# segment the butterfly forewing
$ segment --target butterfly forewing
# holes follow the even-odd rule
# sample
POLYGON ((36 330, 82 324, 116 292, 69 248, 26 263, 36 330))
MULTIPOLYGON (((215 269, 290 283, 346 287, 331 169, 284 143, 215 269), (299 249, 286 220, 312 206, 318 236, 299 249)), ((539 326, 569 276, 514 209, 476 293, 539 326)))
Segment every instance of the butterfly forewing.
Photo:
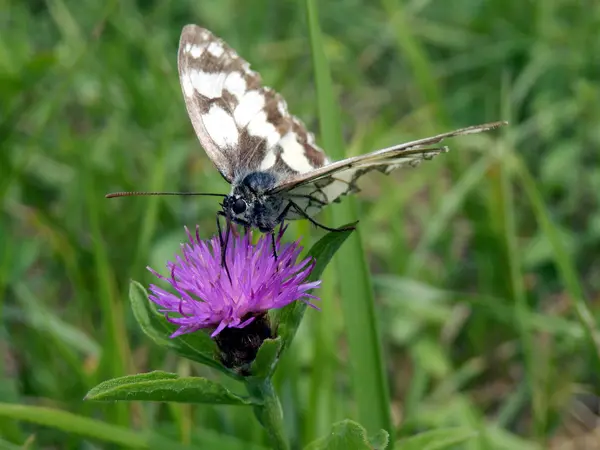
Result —
POLYGON ((278 179, 285 180, 293 176, 322 166, 326 160, 322 150, 317 147, 312 134, 308 132, 300 120, 289 114, 286 103, 282 97, 272 89, 262 86, 260 77, 231 47, 208 31, 195 25, 187 25, 182 32, 179 46, 178 61, 180 80, 188 113, 200 142, 213 162, 230 183, 239 177, 254 171, 273 170, 280 175, 278 179))

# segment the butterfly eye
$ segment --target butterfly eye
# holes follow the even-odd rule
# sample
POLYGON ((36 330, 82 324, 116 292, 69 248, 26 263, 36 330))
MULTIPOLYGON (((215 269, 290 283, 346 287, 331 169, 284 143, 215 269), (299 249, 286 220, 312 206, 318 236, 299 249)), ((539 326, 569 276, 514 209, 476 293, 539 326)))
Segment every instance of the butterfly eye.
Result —
POLYGON ((245 211, 247 206, 245 201, 241 198, 236 200, 232 206, 232 209, 235 214, 240 214, 244 212, 245 211))

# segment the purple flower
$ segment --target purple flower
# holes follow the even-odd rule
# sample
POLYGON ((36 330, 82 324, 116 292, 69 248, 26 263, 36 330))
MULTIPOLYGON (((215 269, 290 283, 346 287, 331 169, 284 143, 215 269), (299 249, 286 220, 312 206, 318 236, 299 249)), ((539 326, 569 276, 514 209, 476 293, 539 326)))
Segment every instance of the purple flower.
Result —
POLYGON ((273 254, 271 235, 263 234, 256 245, 252 244, 251 232, 242 236, 231 234, 226 250, 226 264, 232 279, 221 262, 221 245, 217 235, 206 241, 200 240, 198 225, 194 237, 186 227, 189 242, 181 245, 181 255, 176 255, 175 262, 168 261, 167 266, 171 276, 165 277, 148 267, 151 272, 159 278, 168 282, 177 293, 172 293, 152 284, 148 298, 160 306, 159 311, 166 313, 167 320, 179 326, 171 338, 205 328, 214 329, 210 337, 216 337, 224 328, 243 328, 269 309, 281 308, 297 300, 301 300, 314 307, 308 299, 319 299, 308 292, 320 286, 321 281, 305 282, 315 263, 309 258, 296 262, 302 249, 298 241, 288 244, 281 244, 282 230, 275 241, 277 259, 273 254), (171 313, 179 315, 174 318, 171 313))

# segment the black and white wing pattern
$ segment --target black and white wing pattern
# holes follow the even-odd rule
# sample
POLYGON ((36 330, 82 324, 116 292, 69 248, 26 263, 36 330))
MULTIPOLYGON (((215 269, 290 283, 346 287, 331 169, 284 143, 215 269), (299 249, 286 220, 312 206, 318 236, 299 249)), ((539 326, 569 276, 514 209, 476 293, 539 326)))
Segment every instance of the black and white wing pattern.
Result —
POLYGON ((357 180, 365 173, 375 169, 386 174, 402 166, 414 166, 439 154, 448 151, 448 147, 435 145, 447 138, 487 131, 507 123, 497 122, 473 126, 410 142, 332 163, 328 161, 324 153, 316 144, 313 136, 299 119, 289 113, 284 99, 271 88, 262 86, 260 75, 250 69, 250 65, 223 41, 207 30, 195 25, 186 25, 182 32, 179 45, 178 58, 179 75, 188 114, 201 144, 224 178, 235 187, 247 174, 255 172, 270 172, 277 181, 265 194, 279 197, 294 204, 297 208, 288 208, 287 220, 314 215, 324 206, 338 200, 341 196, 358 191, 357 180))
MULTIPOLYGON (((388 174, 395 169, 405 166, 416 167, 424 160, 429 160, 441 153, 449 151, 447 146, 434 146, 447 138, 463 135, 478 133, 494 129, 507 124, 501 121, 467 127, 438 135, 401 144, 367 154, 349 158, 328 164, 314 170, 288 178, 273 189, 270 194, 284 196, 296 204, 309 216, 316 214, 323 206, 339 200, 342 195, 358 192, 357 181, 362 175, 370 171, 375 170, 388 174)), ((288 219, 294 219, 303 217, 303 215, 291 210, 288 219)))
POLYGON ((207 30, 195 25, 186 25, 182 32, 179 45, 178 58, 179 75, 187 110, 195 131, 203 147, 222 175, 231 183, 239 176, 250 172, 270 170, 276 172, 283 179, 321 167, 326 163, 325 153, 315 144, 313 135, 308 132, 300 120, 288 113, 286 102, 278 93, 267 87, 262 86, 260 75, 250 69, 250 65, 223 41, 207 30))

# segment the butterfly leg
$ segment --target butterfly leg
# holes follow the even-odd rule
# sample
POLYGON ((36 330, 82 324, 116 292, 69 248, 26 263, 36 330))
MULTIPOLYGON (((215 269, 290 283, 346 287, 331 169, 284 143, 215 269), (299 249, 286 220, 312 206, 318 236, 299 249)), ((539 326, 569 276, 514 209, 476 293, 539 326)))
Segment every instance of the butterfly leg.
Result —
MULTIPOLYGON (((292 202, 289 202, 284 209, 277 219, 277 223, 279 223, 280 227, 279 236, 281 236, 284 225, 284 221, 287 214, 292 206, 292 202)), ((277 254, 276 242, 275 231, 274 229, 270 232, 272 241, 272 248, 273 256, 277 262, 278 255, 277 254)))
POLYGON ((355 225, 359 222, 358 221, 348 225, 338 228, 334 228, 328 227, 316 221, 311 217, 301 208, 295 203, 290 201, 289 205, 292 205, 295 210, 303 217, 317 227, 333 232, 339 232, 353 230, 355 229, 355 225))
POLYGON ((275 261, 277 261, 278 257, 277 253, 276 242, 275 234, 276 233, 272 232, 269 234, 271 235, 272 245, 272 250, 275 261))
POLYGON ((216 216, 216 221, 218 232, 219 239, 221 250, 221 266, 225 268, 228 277, 230 281, 232 281, 230 273, 228 267, 226 263, 226 251, 231 229, 231 225, 229 221, 223 212, 219 211, 216 216), (223 234, 220 219, 221 216, 225 216, 226 218, 227 231, 225 234, 225 238, 223 238, 223 234))

